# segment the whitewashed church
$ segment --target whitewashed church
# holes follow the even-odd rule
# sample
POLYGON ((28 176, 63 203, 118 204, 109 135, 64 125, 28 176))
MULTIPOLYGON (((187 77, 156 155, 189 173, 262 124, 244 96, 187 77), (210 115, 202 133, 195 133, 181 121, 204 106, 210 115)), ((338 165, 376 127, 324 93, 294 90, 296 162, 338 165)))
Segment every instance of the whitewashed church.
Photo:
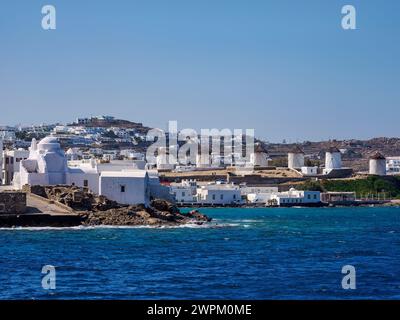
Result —
POLYGON ((57 138, 49 136, 43 139, 38 143, 33 138, 29 152, 29 158, 21 161, 19 173, 14 178, 14 186, 19 189, 24 185, 74 185, 87 188, 96 194, 103 195, 110 199, 122 204, 143 204, 148 205, 150 197, 150 187, 155 181, 150 182, 148 171, 136 168, 133 162, 123 161, 116 163, 99 163, 94 160, 72 162, 68 164, 66 155, 62 149, 57 138))

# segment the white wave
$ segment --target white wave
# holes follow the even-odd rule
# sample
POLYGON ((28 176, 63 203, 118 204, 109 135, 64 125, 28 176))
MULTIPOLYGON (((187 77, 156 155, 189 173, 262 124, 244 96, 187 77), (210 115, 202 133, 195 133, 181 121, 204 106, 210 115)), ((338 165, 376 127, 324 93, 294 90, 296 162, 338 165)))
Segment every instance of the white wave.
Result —
POLYGON ((125 226, 108 225, 88 226, 80 225, 82 226, 66 227, 22 227, 4 228, 0 228, 0 231, 44 231, 73 230, 80 231, 84 230, 105 229, 166 229, 189 228, 216 228, 235 227, 240 226, 240 224, 230 223, 204 223, 202 224, 190 223, 188 224, 178 225, 172 226, 174 225, 169 226, 163 225, 162 226, 156 225, 139 225, 131 226, 123 225, 125 226))

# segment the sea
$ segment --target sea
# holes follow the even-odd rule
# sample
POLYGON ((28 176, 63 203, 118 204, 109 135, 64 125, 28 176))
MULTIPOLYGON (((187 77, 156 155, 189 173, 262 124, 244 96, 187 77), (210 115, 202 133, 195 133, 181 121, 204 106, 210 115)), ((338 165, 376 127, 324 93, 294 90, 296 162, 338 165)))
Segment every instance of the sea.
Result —
POLYGON ((400 299, 400 207, 349 207, 343 208, 200 208, 201 212, 215 219, 209 224, 174 227, 102 227, 0 229, 0 299, 159 299, 336 299, 400 299), (353 267, 351 276, 352 288, 342 284, 350 282, 345 266, 353 267))

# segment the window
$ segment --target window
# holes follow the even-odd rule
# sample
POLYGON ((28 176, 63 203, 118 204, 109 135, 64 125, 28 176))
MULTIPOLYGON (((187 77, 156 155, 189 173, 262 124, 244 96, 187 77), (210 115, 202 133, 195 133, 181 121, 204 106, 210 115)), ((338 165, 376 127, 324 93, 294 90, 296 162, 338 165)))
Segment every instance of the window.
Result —
POLYGON ((121 185, 120 187, 120 191, 121 193, 125 193, 125 185, 121 185))
POLYGON ((215 194, 212 195, 212 200, 215 200, 216 196, 215 198, 215 194))
POLYGON ((185 195, 185 192, 182 192, 182 197, 185 197, 186 193, 185 195))
POLYGON ((84 180, 83 183, 84 187, 88 187, 88 180, 84 180))
POLYGON ((308 199, 311 199, 311 195, 309 193, 307 196, 308 199))
POLYGON ((220 200, 223 200, 223 194, 220 195, 220 200))
POLYGON ((5 163, 8 164, 9 164, 9 160, 8 156, 5 160, 5 163))
POLYGON ((236 199, 236 194, 234 194, 233 197, 233 199, 236 199))
POLYGON ((317 199, 317 195, 315 193, 314 195, 314 199, 317 199))

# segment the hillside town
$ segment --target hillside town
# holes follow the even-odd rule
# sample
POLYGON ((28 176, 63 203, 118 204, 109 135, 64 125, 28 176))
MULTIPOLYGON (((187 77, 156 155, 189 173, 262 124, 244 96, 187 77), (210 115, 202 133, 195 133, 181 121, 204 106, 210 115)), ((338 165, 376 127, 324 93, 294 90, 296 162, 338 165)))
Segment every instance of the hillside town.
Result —
MULTIPOLYGON (((172 148, 158 148, 154 162, 146 158, 146 149, 151 144, 147 136, 148 128, 139 123, 116 119, 110 116, 100 116, 90 118, 80 118, 71 124, 63 125, 59 124, 24 127, 1 127, 0 132, 0 143, 1 193, 20 192, 28 187, 41 186, 68 186, 81 189, 94 195, 104 197, 121 205, 143 205, 147 208, 153 200, 159 199, 184 207, 221 206, 261 206, 274 207, 378 204, 387 203, 397 196, 399 182, 395 176, 400 173, 400 155, 395 151, 385 156, 378 148, 369 150, 368 159, 357 157, 357 166, 350 166, 349 156, 357 153, 352 148, 343 148, 344 142, 330 141, 320 151, 307 142, 303 144, 284 145, 280 148, 258 140, 247 161, 238 161, 234 155, 222 155, 231 159, 228 164, 221 160, 221 155, 198 153, 186 164, 170 163, 168 155, 172 148), (361 191, 351 186, 354 181, 368 181, 371 177, 382 179, 383 183, 395 185, 395 192, 388 187, 376 187, 361 191), (345 183, 345 188, 326 187, 330 184, 345 183), (363 161, 362 170, 356 170, 363 161)), ((10 211, 5 204, 0 202, 0 213, 10 211)))

